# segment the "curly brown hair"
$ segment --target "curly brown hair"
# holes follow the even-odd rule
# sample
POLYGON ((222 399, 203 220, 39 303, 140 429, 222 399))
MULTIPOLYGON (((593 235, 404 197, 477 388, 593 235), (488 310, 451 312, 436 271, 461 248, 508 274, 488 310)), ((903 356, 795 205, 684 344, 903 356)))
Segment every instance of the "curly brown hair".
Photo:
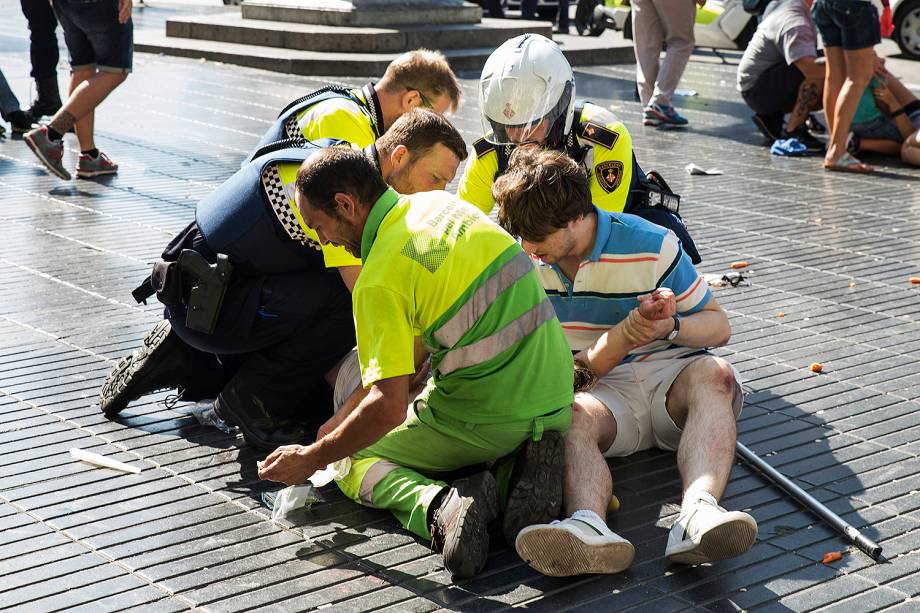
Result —
POLYGON ((497 179, 492 188, 493 195, 498 206, 498 222, 510 234, 538 243, 557 230, 566 227, 568 223, 592 212, 593 208, 588 179, 584 169, 566 154, 555 150, 547 150, 534 146, 518 147, 511 156, 507 172, 497 179))

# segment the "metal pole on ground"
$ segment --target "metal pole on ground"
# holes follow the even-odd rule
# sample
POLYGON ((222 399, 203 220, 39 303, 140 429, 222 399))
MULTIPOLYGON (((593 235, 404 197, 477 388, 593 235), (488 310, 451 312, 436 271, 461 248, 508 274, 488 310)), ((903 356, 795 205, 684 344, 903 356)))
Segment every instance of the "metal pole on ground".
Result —
POLYGON ((805 507, 841 533, 861 550, 875 560, 879 559, 882 551, 882 547, 864 535, 858 530, 787 478, 740 442, 736 442, 736 450, 739 456, 747 463, 756 468, 775 484, 801 503, 805 507))

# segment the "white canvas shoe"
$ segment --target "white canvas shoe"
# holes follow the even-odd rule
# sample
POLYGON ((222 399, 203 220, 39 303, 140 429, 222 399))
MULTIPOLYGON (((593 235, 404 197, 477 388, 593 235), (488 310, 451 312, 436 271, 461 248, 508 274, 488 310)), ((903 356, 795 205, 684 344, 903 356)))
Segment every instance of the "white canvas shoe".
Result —
POLYGON ((604 526, 596 526, 594 521, 584 518, 567 518, 560 521, 529 526, 520 531, 515 542, 515 547, 520 557, 537 571, 550 576, 568 576, 592 573, 614 574, 627 569, 633 560, 635 552, 633 545, 604 526))
POLYGON ((727 511, 718 505, 712 496, 704 494, 694 503, 683 509, 670 531, 665 554, 671 562, 685 564, 695 564, 734 557, 748 551, 756 541, 757 527, 756 521, 749 514, 738 511, 727 511))

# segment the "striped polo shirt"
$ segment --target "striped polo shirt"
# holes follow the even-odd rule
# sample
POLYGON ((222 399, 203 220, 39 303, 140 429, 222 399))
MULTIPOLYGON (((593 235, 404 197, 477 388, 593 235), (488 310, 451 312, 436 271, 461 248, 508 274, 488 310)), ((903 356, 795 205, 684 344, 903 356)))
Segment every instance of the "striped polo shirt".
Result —
MULTIPOLYGON (((681 247, 673 232, 633 215, 606 212, 596 208, 597 226, 594 248, 588 258, 580 265, 573 282, 556 266, 537 261, 536 266, 542 282, 565 332, 570 348, 576 352, 590 346, 606 331, 627 317, 628 313, 638 306, 637 296, 649 293, 658 287, 670 288, 676 295, 678 314, 687 315, 700 311, 710 299, 709 288, 681 247)), ((673 358, 698 353, 700 349, 683 347, 661 339, 640 347, 627 356, 624 361, 673 358)))

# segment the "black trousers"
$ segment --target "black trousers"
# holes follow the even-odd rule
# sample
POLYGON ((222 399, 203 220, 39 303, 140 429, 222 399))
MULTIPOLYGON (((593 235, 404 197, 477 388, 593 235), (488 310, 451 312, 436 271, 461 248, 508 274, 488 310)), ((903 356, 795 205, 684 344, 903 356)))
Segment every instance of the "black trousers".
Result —
POLYGON ((27 20, 30 33, 30 56, 32 69, 30 75, 35 79, 57 77, 57 66, 59 59, 59 50, 56 30, 58 23, 48 0, 20 0, 22 11, 27 20))
POLYGON ((278 417, 294 417, 303 421, 324 421, 331 413, 331 396, 323 377, 355 344, 351 296, 337 272, 333 270, 323 273, 294 273, 234 279, 225 297, 214 333, 209 335, 186 328, 184 311, 167 309, 167 317, 177 335, 187 344, 200 352, 217 356, 226 369, 225 383, 232 381, 238 396, 259 404, 266 412, 278 417))

